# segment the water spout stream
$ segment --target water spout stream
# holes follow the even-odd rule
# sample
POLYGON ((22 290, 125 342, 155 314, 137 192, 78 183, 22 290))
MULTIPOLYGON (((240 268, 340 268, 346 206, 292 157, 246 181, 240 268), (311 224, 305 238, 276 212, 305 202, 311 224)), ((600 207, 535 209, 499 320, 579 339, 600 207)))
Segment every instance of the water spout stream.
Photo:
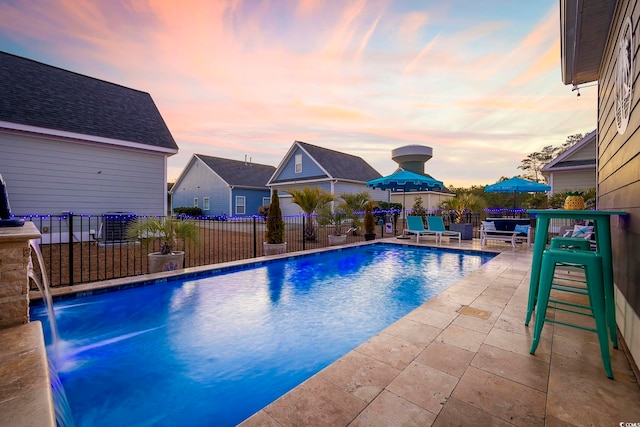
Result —
POLYGON ((55 411, 56 422, 59 427, 73 427, 75 426, 66 395, 58 374, 57 366, 61 366, 63 359, 60 349, 59 337, 54 309, 44 262, 37 240, 30 240, 30 245, 32 252, 36 254, 36 257, 40 270, 39 276, 34 269, 32 257, 29 257, 27 276, 35 282, 43 297, 49 320, 51 335, 51 344, 52 354, 49 355, 49 370, 51 381, 51 388, 55 411))

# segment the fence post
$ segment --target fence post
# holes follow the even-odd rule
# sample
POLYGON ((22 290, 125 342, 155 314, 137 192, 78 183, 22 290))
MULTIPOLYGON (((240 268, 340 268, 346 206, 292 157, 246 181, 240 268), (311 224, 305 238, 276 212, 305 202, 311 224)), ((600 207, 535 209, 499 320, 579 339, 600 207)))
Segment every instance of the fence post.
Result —
POLYGON ((254 258, 257 257, 257 227, 256 218, 254 215, 253 220, 253 256, 254 258))
POLYGON ((69 242, 68 241, 69 248, 69 286, 72 286, 74 282, 74 274, 73 276, 74 269, 74 265, 73 242, 73 215, 70 211, 68 214, 69 242))
POLYGON ((306 216, 304 213, 302 216, 302 250, 305 250, 306 246, 305 230, 306 228, 306 216))

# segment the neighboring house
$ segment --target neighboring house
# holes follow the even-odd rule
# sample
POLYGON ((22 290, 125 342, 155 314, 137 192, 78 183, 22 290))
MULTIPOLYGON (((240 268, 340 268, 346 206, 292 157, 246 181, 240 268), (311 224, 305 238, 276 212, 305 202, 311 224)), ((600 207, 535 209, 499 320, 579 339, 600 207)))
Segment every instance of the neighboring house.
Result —
POLYGON ((286 192, 292 188, 319 187, 337 197, 344 193, 356 193, 367 191, 371 196, 372 200, 383 201, 389 201, 389 195, 387 191, 367 188, 366 183, 381 176, 376 170, 360 157, 320 147, 299 141, 295 141, 284 157, 277 169, 267 184, 272 189, 278 189, 281 207, 284 215, 294 215, 302 213, 301 209, 291 202, 291 198, 286 192))
POLYGON ((543 167, 541 171, 547 182, 552 188, 550 194, 579 190, 587 190, 596 187, 597 182, 596 165, 596 155, 597 130, 594 130, 585 136, 579 141, 552 161, 543 167))
POLYGON ((148 93, 104 81, 6 53, 0 51, 0 172, 7 184, 12 211, 15 215, 75 213, 97 215, 112 211, 149 215, 165 215, 167 211, 167 158, 178 152, 178 147, 154 102, 148 93))
POLYGON ((270 204, 270 191, 266 184, 277 168, 272 166, 208 156, 200 154, 194 154, 176 181, 171 190, 172 209, 179 207, 198 207, 202 209, 205 216, 244 216, 257 215, 259 206, 270 204))
POLYGON ((597 209, 602 210, 627 212, 626 217, 613 217, 611 225, 617 326, 631 355, 636 369, 640 360, 640 264, 637 259, 640 248, 640 149, 640 65, 637 33, 640 19, 640 3, 632 0, 594 0, 572 1, 561 0, 560 4, 561 54, 562 78, 565 84, 575 86, 597 81, 598 102, 597 107, 597 209))

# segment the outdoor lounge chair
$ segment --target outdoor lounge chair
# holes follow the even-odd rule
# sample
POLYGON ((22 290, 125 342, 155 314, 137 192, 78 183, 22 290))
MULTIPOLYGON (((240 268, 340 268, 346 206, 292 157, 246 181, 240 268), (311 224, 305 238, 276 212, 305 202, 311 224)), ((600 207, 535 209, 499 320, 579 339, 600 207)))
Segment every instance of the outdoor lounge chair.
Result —
POLYGON ((436 243, 438 242, 439 236, 439 232, 426 229, 424 227, 423 221, 421 216, 407 216, 407 228, 404 229, 403 233, 413 233, 416 235, 417 243, 419 243, 420 236, 425 236, 432 235, 436 237, 436 243))
POLYGON ((458 239, 459 243, 461 242, 461 232, 453 231, 446 230, 444 224, 443 220, 441 216, 427 216, 428 230, 434 232, 438 233, 437 238, 441 241, 443 236, 451 237, 458 239))

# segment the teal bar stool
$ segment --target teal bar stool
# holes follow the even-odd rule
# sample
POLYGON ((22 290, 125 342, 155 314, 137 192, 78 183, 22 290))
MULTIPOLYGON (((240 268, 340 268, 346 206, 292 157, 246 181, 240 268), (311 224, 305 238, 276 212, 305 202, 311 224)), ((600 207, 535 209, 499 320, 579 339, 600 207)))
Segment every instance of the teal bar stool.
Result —
POLYGON ((543 252, 538 294, 538 298, 533 338, 530 353, 535 354, 545 322, 552 322, 597 333, 600 348, 601 356, 605 371, 609 378, 613 378, 609 348, 609 334, 607 326, 605 295, 605 287, 603 279, 603 270, 602 257, 597 253, 589 251, 560 249, 548 249, 543 252), (547 318, 546 313, 549 302, 554 302, 556 310, 564 311, 591 317, 595 319, 595 329, 547 318), (572 284, 576 279, 563 279, 563 283, 554 282, 556 265, 569 264, 583 268, 585 277, 586 287, 572 284), (588 305, 566 302, 550 298, 552 289, 558 291, 587 295, 589 301, 588 305))
POLYGON ((590 250, 590 242, 584 238, 572 237, 552 237, 550 244, 550 249, 576 249, 588 251, 590 250))

